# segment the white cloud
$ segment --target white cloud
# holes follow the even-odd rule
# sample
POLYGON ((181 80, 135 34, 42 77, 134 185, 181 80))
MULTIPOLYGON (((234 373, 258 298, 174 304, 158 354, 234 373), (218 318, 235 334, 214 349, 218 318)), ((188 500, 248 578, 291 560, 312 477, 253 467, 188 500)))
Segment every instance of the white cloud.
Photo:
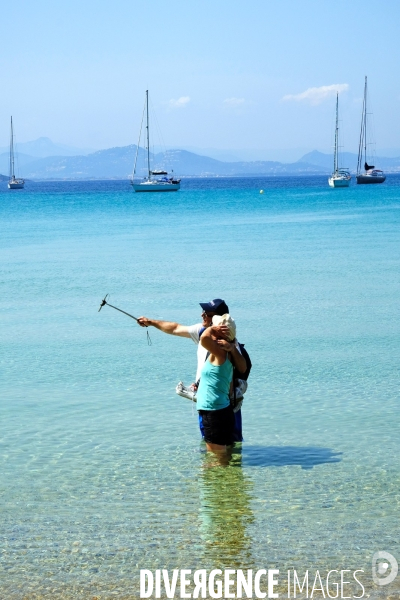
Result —
POLYGON ((337 92, 340 93, 347 91, 349 88, 349 84, 331 84, 333 85, 317 87, 309 88, 305 91, 301 93, 293 95, 285 95, 282 100, 285 101, 308 101, 313 105, 317 105, 329 98, 336 95, 337 92))
POLYGON ((244 98, 240 98, 232 97, 233 98, 228 98, 223 101, 223 104, 227 106, 236 107, 243 105, 245 103, 245 99, 244 98))
POLYGON ((187 106, 187 105, 190 101, 190 97, 188 96, 183 96, 176 100, 172 98, 169 102, 170 109, 171 108, 183 108, 187 106))

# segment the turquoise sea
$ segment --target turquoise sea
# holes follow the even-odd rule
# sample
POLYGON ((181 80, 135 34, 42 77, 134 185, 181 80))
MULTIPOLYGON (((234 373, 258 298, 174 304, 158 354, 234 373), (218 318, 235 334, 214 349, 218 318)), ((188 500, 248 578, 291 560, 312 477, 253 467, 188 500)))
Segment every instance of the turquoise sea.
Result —
POLYGON ((0 189, 1 323, 0 435, 0 598, 6 600, 139 598, 139 569, 280 569, 326 573, 332 569, 364 569, 361 579, 368 593, 398 595, 400 576, 386 588, 372 584, 371 561, 375 551, 388 551, 400 561, 400 448, 399 373, 400 351, 400 176, 391 176, 383 185, 330 189, 325 177, 246 179, 186 179, 177 194, 134 194, 127 182, 27 182, 25 190, 9 192, 3 182, 0 189), (213 466, 201 443, 193 404, 175 394, 177 381, 192 382, 196 366, 196 347, 192 342, 150 330, 152 345, 147 345, 146 332, 131 319, 106 306, 98 313, 99 304, 107 292, 111 303, 133 314, 192 324, 201 321, 199 302, 224 297, 254 364, 242 413, 245 442, 237 448, 229 467, 213 466))

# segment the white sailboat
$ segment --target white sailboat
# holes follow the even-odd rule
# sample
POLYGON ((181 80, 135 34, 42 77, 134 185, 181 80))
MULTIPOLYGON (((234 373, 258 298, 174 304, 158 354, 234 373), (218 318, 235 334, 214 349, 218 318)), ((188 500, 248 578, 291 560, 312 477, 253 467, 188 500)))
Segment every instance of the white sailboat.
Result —
POLYGON ((168 176, 168 172, 162 169, 154 170, 151 169, 150 156, 150 145, 149 122, 149 107, 148 90, 146 90, 146 98, 145 102, 146 114, 146 127, 147 131, 146 138, 147 154, 146 152, 147 164, 147 176, 141 181, 135 181, 137 161, 139 150, 142 126, 140 129, 139 137, 131 183, 135 192, 157 192, 178 191, 180 188, 180 179, 176 179, 175 177, 168 176))
POLYGON ((357 169, 357 177, 356 175, 357 184, 364 184, 383 183, 386 178, 382 170, 376 169, 374 165, 369 165, 367 161, 367 81, 367 77, 365 76, 364 96, 359 145, 357 169), (363 161, 364 163, 364 173, 363 170, 363 161))
POLYGON ((334 167, 333 172, 331 176, 328 181, 329 186, 337 188, 338 187, 348 187, 350 183, 351 177, 349 169, 345 168, 339 168, 339 132, 338 105, 338 94, 337 92, 336 105, 336 115, 335 138, 334 161, 334 167))
POLYGON ((11 122, 10 145, 10 159, 9 176, 10 178, 8 182, 8 189, 23 189, 25 181, 23 179, 15 177, 14 151, 14 141, 13 126, 12 115, 11 118, 11 122))

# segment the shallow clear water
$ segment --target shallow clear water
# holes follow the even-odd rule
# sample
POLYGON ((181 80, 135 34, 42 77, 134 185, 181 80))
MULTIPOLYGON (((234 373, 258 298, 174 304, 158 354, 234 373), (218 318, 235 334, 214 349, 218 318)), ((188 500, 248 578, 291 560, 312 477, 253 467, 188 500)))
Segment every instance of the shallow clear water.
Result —
POLYGON ((28 183, 23 191, 0 189, 1 267, 0 494, 2 503, 0 589, 3 598, 137 598, 139 569, 270 568, 306 570, 365 569, 364 587, 377 593, 371 581, 371 557, 380 549, 400 558, 398 515, 400 506, 399 373, 400 346, 399 275, 400 177, 392 176, 381 186, 354 186, 346 190, 331 190, 324 178, 184 180, 179 194, 133 194, 126 182, 28 183), (244 439, 228 468, 212 466, 199 439, 196 414, 191 403, 174 394, 177 381, 192 382, 196 365, 196 346, 189 340, 166 336, 151 328, 152 347, 147 345, 145 332, 133 320, 105 306, 98 314, 99 303, 107 292, 111 303, 137 316, 143 315, 191 324, 201 321, 199 302, 223 296, 237 322, 239 339, 245 343, 254 364, 243 409, 244 439))

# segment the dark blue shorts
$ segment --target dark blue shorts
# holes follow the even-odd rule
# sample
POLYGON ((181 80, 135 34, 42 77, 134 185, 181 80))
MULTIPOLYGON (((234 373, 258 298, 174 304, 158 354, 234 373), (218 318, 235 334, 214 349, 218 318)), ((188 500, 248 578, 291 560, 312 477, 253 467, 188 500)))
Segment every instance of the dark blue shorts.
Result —
POLYGON ((211 411, 199 410, 199 416, 201 417, 204 431, 204 438, 206 442, 221 445, 232 445, 234 441, 233 430, 234 432, 234 415, 232 407, 229 405, 228 407, 219 410, 211 411))
MULTIPOLYGON (((243 442, 242 427, 242 422, 241 409, 240 409, 234 413, 234 421, 233 442, 243 442)), ((201 414, 199 414, 199 426, 202 437, 204 438, 204 430, 203 419, 201 414)))

